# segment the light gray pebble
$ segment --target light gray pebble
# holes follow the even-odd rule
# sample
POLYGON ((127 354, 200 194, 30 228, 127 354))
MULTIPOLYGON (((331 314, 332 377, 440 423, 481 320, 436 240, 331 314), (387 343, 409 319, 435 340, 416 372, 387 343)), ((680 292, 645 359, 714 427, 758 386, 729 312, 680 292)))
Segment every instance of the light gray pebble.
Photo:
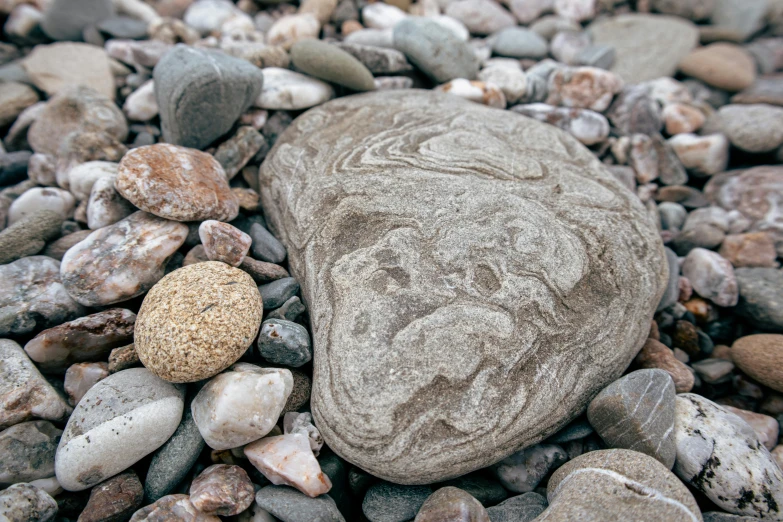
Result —
POLYGON ((393 30, 393 37, 394 47, 405 54, 412 63, 438 83, 445 83, 456 78, 474 79, 478 72, 479 64, 477 59, 469 45, 458 38, 453 32, 434 21, 415 17, 409 17, 398 23, 393 30))
POLYGON ((349 53, 362 63, 372 74, 393 74, 412 70, 413 68, 408 62, 404 54, 398 50, 373 46, 351 43, 342 42, 335 45, 341 49, 349 53))
POLYGON ((665 290, 658 305, 657 310, 659 312, 668 308, 676 303, 679 297, 679 277, 680 272, 678 256, 670 249, 668 247, 664 247, 669 273, 669 277, 666 289, 665 290))
POLYGON ((299 290, 300 285, 295 278, 290 277, 281 279, 259 286, 259 291, 262 297, 264 309, 266 310, 278 308, 284 304, 289 299, 295 295, 299 290))
POLYGON ((546 56, 548 51, 548 45, 547 41, 535 32, 525 28, 519 27, 509 27, 500 31, 493 36, 494 41, 492 45, 492 49, 497 55, 519 58, 542 58, 546 56))
POLYGON ((267 319, 262 323, 257 345, 261 356, 271 363, 294 367, 299 367, 312 360, 312 349, 309 335, 306 328, 296 323, 282 319, 267 319))
POLYGON ((284 522, 346 522, 333 500, 327 493, 314 498, 309 497, 297 490, 287 486, 266 486, 258 491, 256 495, 256 503, 253 507, 257 506, 284 522))
POLYGON ((267 319, 284 319, 290 321, 294 321, 307 310, 297 295, 290 298, 278 308, 272 311, 267 315, 267 319))

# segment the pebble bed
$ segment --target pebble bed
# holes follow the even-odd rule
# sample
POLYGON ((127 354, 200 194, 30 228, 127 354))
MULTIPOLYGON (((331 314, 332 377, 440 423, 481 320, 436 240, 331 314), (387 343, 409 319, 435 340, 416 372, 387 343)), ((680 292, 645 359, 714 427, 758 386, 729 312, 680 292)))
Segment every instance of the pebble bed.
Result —
MULTIPOLYGON (((301 0, 300 4, 261 0, 0 0, 0 392, 0 521, 350 522, 705 521, 783 520, 783 270, 783 3, 779 0, 421 0, 301 0), (305 265, 295 232, 275 233, 288 209, 263 180, 276 169, 295 171, 300 164, 285 155, 292 135, 321 116, 297 117, 332 100, 369 91, 416 97, 423 89, 489 107, 497 120, 529 118, 556 128, 600 169, 635 210, 641 239, 626 241, 628 250, 644 250, 643 228, 652 229, 659 265, 638 267, 641 274, 669 274, 639 288, 654 295, 655 315, 643 313, 645 294, 629 317, 644 326, 639 343, 619 347, 631 360, 585 399, 552 409, 558 429, 493 461, 495 434, 468 449, 493 464, 457 476, 422 465, 402 480, 382 480, 358 466, 350 451, 332 451, 329 440, 375 420, 360 418, 349 426, 321 425, 327 406, 319 402, 326 341, 313 324, 323 321, 323 301, 309 302, 318 274, 297 280, 305 265)), ((318 207, 297 215, 301 222, 318 222, 318 207)), ((369 463, 376 475, 399 476, 382 464, 369 463)), ((404 417, 394 430, 418 420, 404 417)))

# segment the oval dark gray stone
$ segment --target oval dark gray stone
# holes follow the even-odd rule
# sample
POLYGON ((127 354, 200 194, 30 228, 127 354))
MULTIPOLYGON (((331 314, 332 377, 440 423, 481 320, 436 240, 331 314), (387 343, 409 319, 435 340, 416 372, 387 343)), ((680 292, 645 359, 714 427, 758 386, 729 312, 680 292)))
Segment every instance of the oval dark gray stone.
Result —
POLYGON ((445 94, 412 90, 364 94, 331 101, 302 115, 282 134, 261 168, 260 187, 271 230, 287 248, 291 273, 300 282, 313 327, 314 363, 313 416, 327 444, 343 458, 377 476, 397 483, 418 484, 448 479, 487 466, 549 436, 572 420, 596 393, 621 375, 648 335, 651 317, 667 282, 667 266, 660 238, 639 200, 613 177, 583 145, 559 129, 507 111, 492 109, 445 94))

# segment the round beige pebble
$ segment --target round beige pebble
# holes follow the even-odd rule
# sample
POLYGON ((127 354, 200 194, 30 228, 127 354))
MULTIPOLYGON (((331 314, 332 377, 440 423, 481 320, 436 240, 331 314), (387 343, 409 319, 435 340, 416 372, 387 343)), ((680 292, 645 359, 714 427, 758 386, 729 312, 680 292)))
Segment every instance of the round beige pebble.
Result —
POLYGON ((755 380, 777 391, 783 391, 783 334, 756 334, 739 338, 734 343, 731 349, 731 355, 734 362, 742 371, 755 380))
POLYGON ((261 323, 263 308, 260 294, 251 277, 243 271, 220 262, 208 261, 187 266, 174 271, 159 281, 149 292, 143 302, 136 321, 134 339, 136 350, 142 363, 156 375, 165 380, 176 383, 191 382, 209 378, 219 373, 238 360, 254 340, 261 323))

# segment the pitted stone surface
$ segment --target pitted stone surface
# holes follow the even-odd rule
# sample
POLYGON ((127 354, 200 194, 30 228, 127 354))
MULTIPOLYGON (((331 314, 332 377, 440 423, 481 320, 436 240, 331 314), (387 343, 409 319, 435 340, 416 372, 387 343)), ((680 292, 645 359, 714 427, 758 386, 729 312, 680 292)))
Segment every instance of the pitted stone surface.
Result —
POLYGON ((365 94, 332 101, 299 117, 279 139, 262 167, 259 185, 272 230, 288 249, 291 272, 300 283, 311 317, 315 350, 312 412, 327 444, 345 459, 384 479, 407 484, 428 483, 453 477, 491 464, 554 433, 572 419, 599 390, 621 375, 647 336, 650 319, 668 279, 663 247, 641 204, 574 138, 551 126, 440 94, 410 91, 365 94))

